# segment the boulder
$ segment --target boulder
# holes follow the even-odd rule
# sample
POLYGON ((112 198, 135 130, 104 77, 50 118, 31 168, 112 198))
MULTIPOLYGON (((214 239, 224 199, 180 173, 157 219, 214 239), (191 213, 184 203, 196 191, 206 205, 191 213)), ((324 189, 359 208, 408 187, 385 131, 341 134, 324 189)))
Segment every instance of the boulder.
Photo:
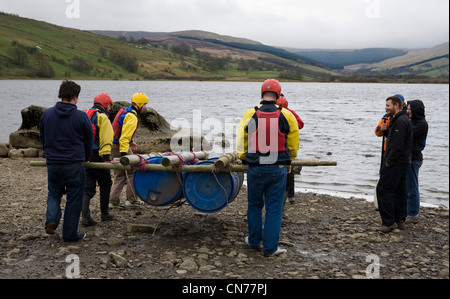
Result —
POLYGON ((47 108, 39 106, 31 105, 21 111, 22 119, 22 125, 17 131, 10 134, 9 139, 10 147, 18 149, 23 148, 31 148, 42 149, 42 146, 39 140, 39 131, 38 127, 40 118, 42 114, 47 108))
POLYGON ((0 143, 0 157, 4 158, 7 157, 8 157, 9 149, 9 145, 5 143, 0 143))
MULTIPOLYGON (((146 111, 140 116, 141 124, 134 141, 138 144, 138 148, 134 153, 142 154, 146 154, 154 152, 172 152, 184 150, 211 150, 211 144, 201 136, 190 131, 178 130, 173 130, 170 125, 157 111, 149 106, 146 111), (193 148, 195 138, 201 141, 202 148, 193 148), (172 144, 176 144, 181 147, 171 149, 171 142, 172 138, 176 138, 172 144)), ((9 144, 11 149, 26 149, 30 148, 39 149, 43 149, 39 139, 39 131, 38 127, 40 118, 42 114, 47 108, 33 105, 22 110, 22 125, 17 131, 10 134, 10 140, 9 144)), ((110 113, 110 119, 112 123, 118 111, 122 108, 128 107, 131 103, 118 101, 113 104, 110 113)))

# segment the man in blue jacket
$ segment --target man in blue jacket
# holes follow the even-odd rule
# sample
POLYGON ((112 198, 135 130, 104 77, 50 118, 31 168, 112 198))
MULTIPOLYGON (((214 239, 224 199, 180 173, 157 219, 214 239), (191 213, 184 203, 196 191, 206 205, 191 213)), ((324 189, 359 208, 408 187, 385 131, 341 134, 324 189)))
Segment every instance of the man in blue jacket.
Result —
POLYGON ((61 218, 61 198, 66 193, 66 205, 64 213, 64 220, 62 233, 64 241, 75 241, 85 238, 85 233, 78 233, 78 227, 85 185, 85 171, 84 162, 89 161, 92 148, 94 142, 92 124, 87 114, 77 109, 78 98, 81 88, 78 84, 67 80, 62 82, 58 97, 62 100, 53 107, 46 110, 41 117, 39 127, 40 133, 39 137, 42 144, 47 163, 48 181, 48 195, 45 227, 48 234, 54 234, 61 218))

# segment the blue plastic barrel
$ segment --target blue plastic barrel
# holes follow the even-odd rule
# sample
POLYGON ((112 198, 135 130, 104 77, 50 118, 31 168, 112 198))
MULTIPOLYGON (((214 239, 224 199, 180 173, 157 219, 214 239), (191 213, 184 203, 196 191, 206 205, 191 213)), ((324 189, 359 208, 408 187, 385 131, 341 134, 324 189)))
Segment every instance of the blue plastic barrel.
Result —
MULTIPOLYGON (((193 173, 185 173, 183 183, 183 190, 184 196, 189 205, 199 212, 206 213, 214 213, 219 211, 226 207, 230 203, 235 200, 242 186, 244 178, 243 173, 218 173, 214 175, 212 172, 193 173)), ((199 162, 195 165, 213 165, 218 158, 213 158, 208 160, 199 162)))
MULTIPOLYGON (((162 171, 148 171, 144 172, 140 171, 135 171, 133 183, 135 191, 139 198, 148 204, 154 206, 166 206, 178 200, 182 197, 182 183, 179 183, 183 176, 178 177, 177 173, 162 171)), ((153 157, 148 159, 149 164, 160 164, 163 157, 153 157)))

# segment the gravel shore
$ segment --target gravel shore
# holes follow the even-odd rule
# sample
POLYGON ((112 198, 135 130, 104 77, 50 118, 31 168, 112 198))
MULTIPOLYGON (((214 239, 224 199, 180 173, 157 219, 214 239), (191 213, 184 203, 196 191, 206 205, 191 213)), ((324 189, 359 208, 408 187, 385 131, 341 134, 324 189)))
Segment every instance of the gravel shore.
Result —
POLYGON ((147 205, 111 211, 115 214, 115 221, 100 222, 98 194, 91 202, 92 217, 99 222, 96 226, 78 229, 87 233, 86 239, 73 243, 65 243, 59 237, 62 225, 57 230, 57 234, 52 236, 45 234, 44 228, 47 191, 46 168, 29 167, 29 159, 0 159, 0 279, 61 279, 73 276, 82 278, 169 279, 230 279, 363 279, 373 277, 384 279, 398 278, 415 279, 449 279, 449 212, 447 208, 421 208, 420 218, 415 222, 407 221, 406 231, 397 229, 388 234, 382 234, 378 231, 380 218, 372 203, 356 198, 347 199, 310 193, 296 193, 294 205, 287 203, 286 210, 289 217, 283 220, 280 247, 287 249, 287 253, 266 258, 243 242, 247 233, 246 210, 246 188, 242 189, 236 200, 217 214, 202 214, 197 212, 186 203, 168 210, 147 205), (68 272, 74 261, 79 262, 79 272, 68 272))

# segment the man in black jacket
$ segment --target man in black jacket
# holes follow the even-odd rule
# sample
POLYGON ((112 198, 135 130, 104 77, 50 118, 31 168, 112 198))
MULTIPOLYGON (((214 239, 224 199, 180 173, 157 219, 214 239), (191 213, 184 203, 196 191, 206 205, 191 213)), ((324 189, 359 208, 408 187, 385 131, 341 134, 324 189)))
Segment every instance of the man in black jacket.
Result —
POLYGON ((426 147, 426 140, 428 132, 428 124, 425 118, 425 106, 421 100, 414 100, 412 101, 408 101, 408 111, 413 127, 413 143, 411 163, 408 168, 407 175, 407 190, 408 194, 407 213, 407 217, 413 219, 418 218, 420 205, 420 198, 418 178, 420 168, 423 162, 422 150, 426 147))
POLYGON ((407 201, 406 178, 407 169, 411 159, 413 136, 412 124, 407 113, 403 109, 402 102, 399 97, 394 96, 386 99, 386 112, 392 117, 390 123, 385 152, 381 169, 379 182, 376 189, 380 214, 382 221, 381 232, 387 233, 393 230, 397 224, 398 229, 404 229, 407 212, 407 201))

